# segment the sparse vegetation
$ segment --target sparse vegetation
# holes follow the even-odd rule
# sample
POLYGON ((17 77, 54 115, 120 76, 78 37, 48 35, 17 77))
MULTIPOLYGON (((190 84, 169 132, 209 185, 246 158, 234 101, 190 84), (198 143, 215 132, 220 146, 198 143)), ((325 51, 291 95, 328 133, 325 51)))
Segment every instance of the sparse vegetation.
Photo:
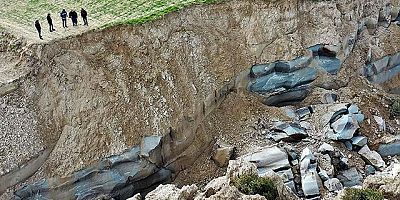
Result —
POLYGON ((278 196, 278 191, 273 181, 267 178, 261 177, 257 175, 243 175, 237 179, 234 183, 234 184, 239 190, 241 192, 245 194, 252 195, 259 194, 267 198, 268 199, 276 199, 278 196))
POLYGON ((374 189, 363 189, 347 188, 349 189, 345 189, 344 198, 343 196, 342 200, 383 200, 384 198, 383 194, 379 191, 374 189))
POLYGON ((394 98, 396 99, 392 99, 392 103, 390 107, 390 112, 391 116, 396 117, 400 116, 400 98, 394 98))

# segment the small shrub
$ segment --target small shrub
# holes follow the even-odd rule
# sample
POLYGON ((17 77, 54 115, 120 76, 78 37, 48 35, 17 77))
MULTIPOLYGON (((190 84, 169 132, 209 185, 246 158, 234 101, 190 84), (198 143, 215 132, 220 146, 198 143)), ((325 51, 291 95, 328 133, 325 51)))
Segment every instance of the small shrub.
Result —
POLYGON ((260 177, 257 175, 241 175, 234 183, 234 184, 239 190, 241 192, 248 195, 253 195, 258 194, 272 200, 277 198, 278 196, 278 191, 273 181, 268 178, 260 177))
POLYGON ((392 102, 391 106, 390 107, 390 114, 394 117, 400 116, 400 98, 395 98, 397 99, 393 99, 392 102))
POLYGON ((374 189, 363 189, 347 188, 349 189, 345 189, 345 192, 343 197, 342 200, 384 200, 384 196, 383 196, 382 192, 379 191, 374 189))

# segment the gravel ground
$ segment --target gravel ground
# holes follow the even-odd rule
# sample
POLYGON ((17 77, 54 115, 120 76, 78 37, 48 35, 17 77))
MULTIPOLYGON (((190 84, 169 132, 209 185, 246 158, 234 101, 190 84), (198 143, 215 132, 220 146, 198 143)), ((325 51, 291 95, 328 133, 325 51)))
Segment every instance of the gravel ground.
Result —
POLYGON ((43 144, 38 136, 37 129, 37 121, 34 112, 30 110, 26 98, 16 94, 9 94, 0 98, 0 176, 16 168, 37 154, 44 149, 43 144))

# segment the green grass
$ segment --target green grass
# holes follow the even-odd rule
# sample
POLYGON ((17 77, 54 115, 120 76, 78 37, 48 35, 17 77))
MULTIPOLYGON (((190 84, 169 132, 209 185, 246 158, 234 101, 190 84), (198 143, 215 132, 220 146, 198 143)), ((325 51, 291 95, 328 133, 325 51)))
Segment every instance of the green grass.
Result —
POLYGON ((64 8, 68 11, 73 9, 79 12, 81 7, 85 8, 88 12, 90 18, 100 21, 99 25, 104 27, 119 24, 139 24, 159 18, 164 15, 190 5, 196 4, 213 3, 220 0, 118 0, 65 0, 61 1, 45 0, 15 0, 13 1, 5 1, 0 8, 0 14, 1 12, 0 21, 2 18, 16 23, 31 26, 36 19, 41 20, 44 24, 47 13, 51 13, 55 22, 58 23, 59 19, 59 12, 64 8))

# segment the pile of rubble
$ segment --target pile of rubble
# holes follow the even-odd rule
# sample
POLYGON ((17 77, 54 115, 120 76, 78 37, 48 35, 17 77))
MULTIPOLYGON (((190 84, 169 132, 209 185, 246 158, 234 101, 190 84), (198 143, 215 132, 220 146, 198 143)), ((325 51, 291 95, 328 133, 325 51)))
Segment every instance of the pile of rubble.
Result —
MULTIPOLYGON (((292 190, 299 198, 314 199, 337 196, 344 188, 365 185, 365 180, 369 180, 386 170, 394 167, 389 167, 382 157, 400 155, 400 140, 395 140, 388 144, 382 144, 376 152, 368 146, 368 139, 359 128, 361 124, 371 120, 366 118, 357 105, 353 104, 344 103, 340 104, 318 105, 295 109, 289 109, 285 106, 288 115, 292 120, 287 122, 275 121, 263 125, 265 137, 275 143, 274 145, 256 149, 240 158, 256 165, 259 177, 272 172, 279 175, 286 186, 292 190)), ((378 124, 380 132, 385 129, 385 122, 380 116, 373 116, 373 120, 378 124)), ((338 98, 332 95, 327 95, 332 101, 338 98)), ((393 157, 388 162, 393 161, 391 166, 397 162, 393 157)), ((395 196, 399 194, 400 190, 394 189, 395 196)), ((380 181, 383 185, 387 184, 380 181)))

